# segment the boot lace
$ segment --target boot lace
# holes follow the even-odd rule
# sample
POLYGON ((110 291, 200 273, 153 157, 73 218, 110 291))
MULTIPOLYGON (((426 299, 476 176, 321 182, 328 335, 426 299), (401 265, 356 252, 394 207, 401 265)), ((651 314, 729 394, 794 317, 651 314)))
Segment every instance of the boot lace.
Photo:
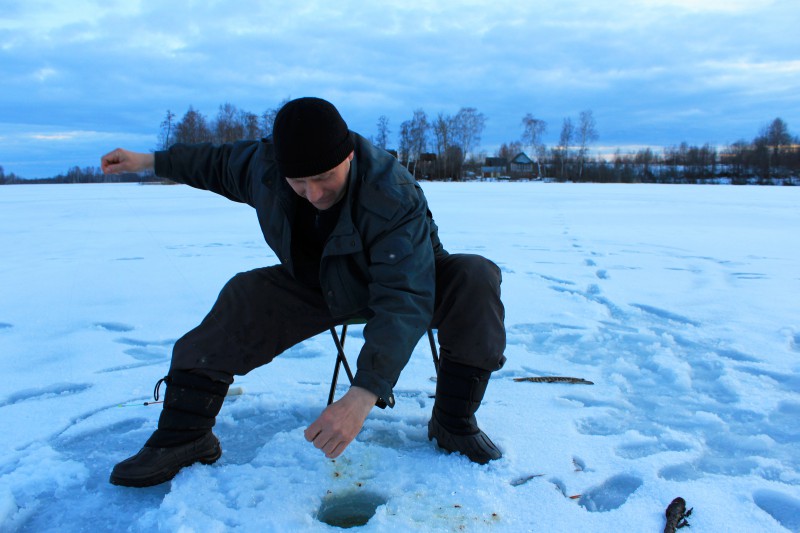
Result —
POLYGON ((168 386, 171 380, 170 380, 169 376, 165 376, 158 380, 155 386, 153 395, 155 400, 152 402, 145 402, 144 405, 150 405, 158 403, 163 403, 163 400, 160 400, 160 388, 162 384, 167 384, 168 386))

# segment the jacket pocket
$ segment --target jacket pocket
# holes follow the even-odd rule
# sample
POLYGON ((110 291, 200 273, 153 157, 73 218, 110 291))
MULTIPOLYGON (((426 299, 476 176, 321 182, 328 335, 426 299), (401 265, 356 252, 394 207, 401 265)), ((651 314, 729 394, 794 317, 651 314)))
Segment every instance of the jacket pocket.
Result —
POLYGON ((382 240, 371 248, 369 253, 371 262, 373 263, 396 264, 413 254, 413 246, 409 238, 401 236, 391 236, 382 240))

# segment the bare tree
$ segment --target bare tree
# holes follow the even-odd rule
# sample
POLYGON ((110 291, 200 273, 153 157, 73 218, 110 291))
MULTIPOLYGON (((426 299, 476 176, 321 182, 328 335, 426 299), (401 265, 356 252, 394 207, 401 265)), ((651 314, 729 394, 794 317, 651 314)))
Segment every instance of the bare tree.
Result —
POLYGON ((453 117, 439 113, 432 126, 435 142, 437 155, 441 157, 452 143, 453 117))
POLYGON ((769 125, 764 128, 762 135, 766 137, 768 144, 773 147, 781 147, 792 144, 792 140, 787 123, 780 118, 775 118, 769 125))
POLYGON ((239 112, 235 105, 227 102, 219 107, 219 110, 212 129, 214 133, 215 142, 219 144, 227 143, 242 139, 244 136, 244 127, 241 122, 239 112))
POLYGON ((500 147, 496 152, 496 157, 504 159, 510 163, 522 150, 522 143, 517 141, 507 143, 503 143, 500 147))
POLYGON ((441 178, 453 179, 460 180, 465 154, 463 147, 458 143, 463 142, 459 129, 456 117, 439 113, 432 127, 437 157, 437 165, 441 178))
POLYGON ((273 133, 273 127, 275 118, 282 107, 290 101, 290 97, 286 97, 274 108, 268 109, 262 113, 261 118, 261 129, 262 134, 265 138, 273 133))
POLYGON ((577 132, 578 152, 578 179, 580 180, 583 176, 583 172, 584 166, 588 152, 588 144, 595 142, 598 138, 598 134, 596 130, 596 123, 591 110, 585 110, 580 112, 579 117, 579 123, 577 132))
POLYGON ((388 142, 388 138, 390 131, 388 125, 390 120, 385 115, 381 115, 378 120, 377 125, 377 135, 375 139, 375 145, 385 150, 387 149, 388 142))
POLYGON ((411 145, 410 124, 411 126, 411 121, 405 121, 401 124, 398 142, 398 157, 401 162, 408 167, 410 158, 411 145))
POLYGON ((418 160, 420 155, 425 152, 427 148, 430 126, 427 115, 422 109, 416 109, 411 122, 411 129, 410 129, 412 144, 412 150, 416 160, 418 160))
POLYGON ((438 159, 438 165, 444 177, 452 177, 450 173, 452 165, 448 158, 454 154, 450 148, 453 144, 452 140, 453 120, 451 116, 439 113, 433 124, 432 128, 434 136, 435 148, 438 159))
POLYGON ((160 150, 165 150, 173 144, 174 135, 173 131, 175 114, 168 109, 166 112, 164 120, 161 122, 160 126, 158 144, 160 150))
POLYGON ((175 129, 174 139, 175 143, 183 143, 190 144, 206 142, 210 142, 214 139, 204 115, 194 109, 191 105, 188 110, 181 120, 175 125, 175 129))
POLYGON ((429 132, 431 127, 426 114, 421 108, 414 111, 412 119, 403 122, 400 127, 398 155, 400 159, 412 173, 416 176, 417 167, 422 154, 425 153, 428 143, 429 132))
POLYGON ((575 129, 571 119, 568 117, 563 119, 561 132, 559 139, 559 143, 554 150, 554 152, 559 161, 560 169, 561 170, 560 175, 561 179, 567 179, 567 170, 570 157, 570 150, 575 137, 575 129))
POLYGON ((245 111, 241 111, 239 117, 243 132, 243 139, 254 140, 259 140, 262 136, 261 128, 259 122, 259 117, 254 113, 245 111))
POLYGON ((542 141, 542 137, 546 130, 547 125, 545 121, 536 118, 528 112, 522 120, 523 129, 522 140, 523 144, 531 147, 531 155, 536 158, 537 167, 539 176, 542 176, 542 171, 541 164, 545 156, 546 151, 544 143, 542 141))
POLYGON ((461 147, 465 159, 480 143, 482 133, 485 126, 486 117, 475 108, 468 107, 460 109, 453 119, 452 129, 453 131, 452 137, 455 144, 461 147))
POLYGON ((756 141, 756 145, 763 144, 766 157, 767 174, 771 176, 771 167, 781 165, 782 153, 791 145, 793 140, 789 132, 788 125, 780 118, 775 118, 770 124, 764 127, 756 141))

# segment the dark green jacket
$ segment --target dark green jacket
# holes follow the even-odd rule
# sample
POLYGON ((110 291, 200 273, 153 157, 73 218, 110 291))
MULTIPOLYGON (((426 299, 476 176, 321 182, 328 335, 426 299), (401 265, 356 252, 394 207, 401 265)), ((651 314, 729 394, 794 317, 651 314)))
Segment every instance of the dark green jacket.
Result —
MULTIPOLYGON (((354 385, 370 390, 392 406, 392 389, 418 341, 429 325, 434 307, 435 270, 433 257, 445 254, 421 188, 392 155, 355 134, 355 156, 351 164, 347 191, 339 220, 324 247, 320 275, 321 288, 334 317, 364 316, 367 320, 364 330, 365 343, 359 356, 354 385)), ((284 266, 293 273, 291 249, 293 215, 297 201, 302 201, 278 173, 271 138, 260 141, 244 141, 218 146, 208 144, 172 146, 168 151, 155 153, 155 174, 198 188, 215 192, 235 201, 246 203, 255 208, 264 238, 284 266)))

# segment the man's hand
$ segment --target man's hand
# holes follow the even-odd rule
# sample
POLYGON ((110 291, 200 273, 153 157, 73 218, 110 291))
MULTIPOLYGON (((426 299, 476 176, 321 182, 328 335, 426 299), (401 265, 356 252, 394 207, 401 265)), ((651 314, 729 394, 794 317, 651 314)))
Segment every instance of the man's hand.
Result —
POLYGON ((118 148, 101 157, 101 167, 104 174, 115 174, 125 172, 139 172, 147 170, 152 170, 154 167, 154 155, 151 153, 144 153, 134 152, 118 148))
POLYGON ((365 389, 358 387, 351 387, 347 393, 339 400, 328 406, 322 413, 304 432, 306 440, 313 443, 315 447, 323 451, 328 458, 337 458, 359 433, 368 414, 378 399, 377 395, 365 389))

